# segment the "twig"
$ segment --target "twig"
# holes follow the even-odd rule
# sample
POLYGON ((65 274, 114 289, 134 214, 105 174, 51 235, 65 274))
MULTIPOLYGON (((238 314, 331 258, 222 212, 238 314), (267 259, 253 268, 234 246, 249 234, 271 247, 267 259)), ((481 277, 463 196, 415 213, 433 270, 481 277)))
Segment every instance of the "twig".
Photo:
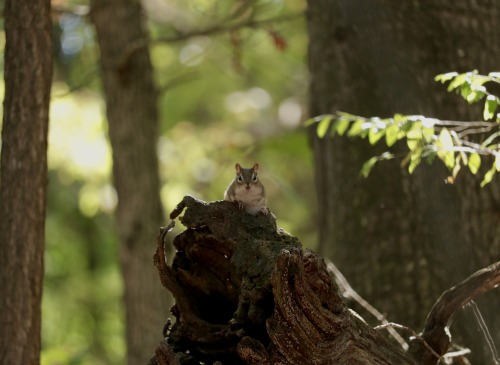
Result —
MULTIPOLYGON (((490 290, 500 285, 500 261, 476 272, 457 285, 445 291, 436 302, 427 317, 424 329, 421 336, 434 350, 437 353, 445 353, 449 346, 450 340, 448 328, 449 324, 456 313, 468 303, 490 290)), ((410 344, 409 352, 419 364, 430 364, 432 361, 425 352, 422 352, 417 343, 413 340, 410 344)))
POLYGON ((496 347, 486 324, 482 315, 476 302, 472 300, 470 303, 475 317, 478 323, 480 328, 484 335, 488 346, 491 352, 493 359, 495 365, 500 365, 500 361, 496 347))
MULTIPOLYGON (((334 264, 329 260, 325 258, 327 269, 334 277, 337 283, 337 285, 343 289, 343 294, 345 297, 349 297, 356 301, 379 321, 384 325, 391 324, 387 320, 384 315, 375 308, 368 302, 357 293, 350 285, 347 280, 334 264)), ((408 349, 408 345, 404 338, 400 336, 398 332, 391 327, 387 327, 389 334, 401 345, 404 350, 408 349)))
POLYGON ((494 122, 478 121, 461 121, 441 120, 433 118, 426 118, 424 117, 423 119, 429 120, 434 122, 435 125, 450 126, 454 126, 475 127, 492 127, 490 128, 498 127, 498 123, 494 122))
POLYGON ((389 331, 389 329, 396 328, 409 332, 412 336, 415 339, 421 342, 428 351, 436 357, 440 362, 444 359, 432 349, 427 342, 412 329, 408 327, 396 323, 388 322, 387 323, 374 327, 375 330, 386 329, 389 331))

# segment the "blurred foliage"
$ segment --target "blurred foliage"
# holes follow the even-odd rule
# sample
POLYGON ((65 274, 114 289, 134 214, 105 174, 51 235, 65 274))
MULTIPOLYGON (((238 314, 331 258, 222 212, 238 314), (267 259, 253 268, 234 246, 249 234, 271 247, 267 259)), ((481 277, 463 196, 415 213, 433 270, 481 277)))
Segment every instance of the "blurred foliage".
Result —
MULTIPOLYGON (((306 114, 307 73, 306 60, 307 35, 304 16, 305 4, 297 0, 239 0, 228 2, 209 0, 142 0, 145 19, 151 39, 149 46, 160 96, 158 102, 161 118, 161 134, 158 145, 162 183, 161 197, 167 213, 188 193, 208 201, 222 199, 224 190, 234 177, 236 161, 247 167, 259 161, 261 178, 268 192, 269 207, 278 218, 279 225, 300 238, 305 245, 312 247, 316 244, 315 192, 312 175, 312 156, 305 131, 299 127, 306 114)), ((100 88, 98 64, 99 54, 88 14, 88 2, 81 0, 53 0, 55 74, 53 86, 49 138, 49 161, 50 177, 46 232, 45 279, 42 327, 42 364, 125 364, 124 317, 122 298, 123 285, 118 262, 118 250, 113 214, 117 201, 111 178, 111 152, 107 137, 105 107, 100 88)))

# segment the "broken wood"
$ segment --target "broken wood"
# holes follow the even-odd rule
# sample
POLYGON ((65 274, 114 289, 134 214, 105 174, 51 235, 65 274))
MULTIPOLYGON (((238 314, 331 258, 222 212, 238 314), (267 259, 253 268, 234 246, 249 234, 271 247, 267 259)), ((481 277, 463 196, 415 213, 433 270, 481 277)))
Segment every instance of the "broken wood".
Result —
POLYGON ((320 256, 311 251, 302 249, 299 240, 277 227, 273 214, 253 216, 240 211, 234 203, 225 201, 205 203, 187 195, 170 215, 174 220, 183 212, 180 221, 188 228, 173 239, 176 252, 171 265, 167 264, 165 254, 165 237, 171 226, 160 231, 154 262, 159 272, 161 282, 174 295, 176 302, 171 311, 176 320, 172 327, 166 326, 166 337, 149 363, 163 365, 198 364, 397 364, 416 364, 403 350, 366 324, 346 307, 320 256))

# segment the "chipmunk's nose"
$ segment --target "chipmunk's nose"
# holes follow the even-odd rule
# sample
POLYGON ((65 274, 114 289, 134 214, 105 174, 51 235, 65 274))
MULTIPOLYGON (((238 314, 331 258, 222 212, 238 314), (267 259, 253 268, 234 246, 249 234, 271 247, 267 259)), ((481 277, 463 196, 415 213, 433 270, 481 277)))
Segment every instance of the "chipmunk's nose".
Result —
POLYGON ((246 184, 245 188, 247 189, 245 190, 250 190, 250 185, 248 184, 246 184))

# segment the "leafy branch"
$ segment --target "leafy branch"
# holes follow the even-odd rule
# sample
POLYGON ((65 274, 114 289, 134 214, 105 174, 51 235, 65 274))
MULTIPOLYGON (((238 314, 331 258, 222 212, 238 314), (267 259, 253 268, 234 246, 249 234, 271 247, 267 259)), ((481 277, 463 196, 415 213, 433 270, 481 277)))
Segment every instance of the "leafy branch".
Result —
MULTIPOLYGON (((493 72, 487 75, 479 75, 477 70, 461 74, 454 72, 438 75, 434 80, 444 83, 448 82, 448 92, 456 91, 470 104, 484 101, 483 116, 483 121, 455 121, 441 120, 418 115, 408 115, 396 114, 390 118, 371 117, 367 118, 341 112, 331 115, 322 115, 311 119, 306 122, 306 126, 315 125, 318 137, 322 138, 328 135, 336 135, 367 139, 372 146, 383 139, 387 147, 391 147, 400 140, 405 140, 409 151, 401 162, 401 166, 407 167, 411 174, 423 161, 431 163, 436 157, 442 161, 452 174, 447 180, 452 183, 462 167, 467 166, 472 174, 477 174, 482 163, 488 155, 493 157, 493 162, 489 170, 484 174, 481 186, 488 184, 496 173, 500 171, 500 114, 496 113, 500 101, 498 97, 487 90, 485 83, 500 83, 500 72, 493 72), (472 139, 474 135, 484 139, 480 142, 475 142, 480 138, 472 139)), ((366 177, 377 162, 395 158, 393 152, 387 151, 366 161, 361 170, 361 174, 366 177)))

